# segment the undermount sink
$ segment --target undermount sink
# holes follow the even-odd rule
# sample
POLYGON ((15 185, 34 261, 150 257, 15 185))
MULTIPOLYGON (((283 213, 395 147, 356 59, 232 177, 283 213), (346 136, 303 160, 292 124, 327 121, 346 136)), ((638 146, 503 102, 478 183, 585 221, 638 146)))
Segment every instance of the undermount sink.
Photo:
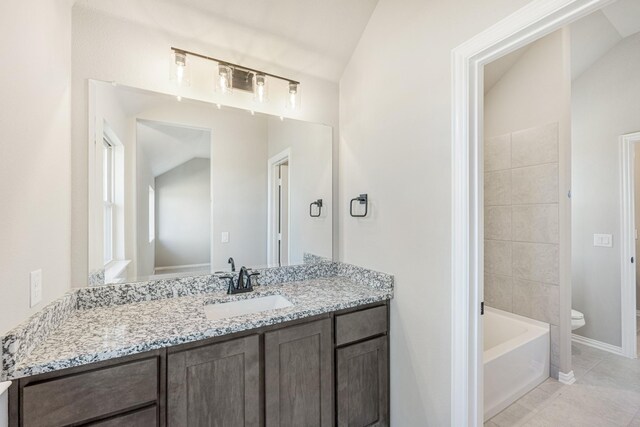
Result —
POLYGON ((273 295, 220 303, 210 304, 203 307, 208 320, 216 320, 265 311, 289 307, 293 305, 288 299, 280 295, 273 295))

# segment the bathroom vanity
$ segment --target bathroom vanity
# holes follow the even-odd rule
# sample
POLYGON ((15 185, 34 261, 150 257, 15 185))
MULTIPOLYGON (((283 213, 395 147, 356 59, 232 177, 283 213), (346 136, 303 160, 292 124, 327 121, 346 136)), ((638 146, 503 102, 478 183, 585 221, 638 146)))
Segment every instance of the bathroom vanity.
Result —
POLYGON ((393 280, 391 276, 340 263, 326 262, 261 270, 263 282, 251 293, 226 296, 225 281, 213 276, 198 279, 179 279, 163 284, 149 282, 78 289, 33 321, 14 331, 14 350, 26 336, 38 341, 24 354, 15 354, 7 377, 14 380, 10 392, 10 426, 98 425, 103 426, 303 426, 349 426, 388 425, 389 405, 389 359, 388 355, 389 303, 393 290, 393 280), (205 307, 275 295, 290 301, 290 306, 214 320, 207 319, 205 307))
POLYGON ((86 260, 79 255, 73 261, 80 285, 2 337, 1 380, 13 380, 9 393, 10 426, 97 426, 387 426, 389 422, 389 301, 393 296, 393 276, 333 261, 333 131, 329 126, 255 112, 103 82, 89 80, 87 226, 78 231, 87 243, 86 260))

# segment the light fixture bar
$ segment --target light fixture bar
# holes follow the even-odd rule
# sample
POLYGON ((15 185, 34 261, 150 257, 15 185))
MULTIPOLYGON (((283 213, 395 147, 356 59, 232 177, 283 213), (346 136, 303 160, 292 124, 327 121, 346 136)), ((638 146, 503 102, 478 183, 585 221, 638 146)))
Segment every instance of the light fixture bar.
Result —
POLYGON ((232 63, 212 57, 189 51, 173 47, 170 49, 175 52, 197 57, 208 60, 212 61, 242 70, 265 75, 274 78, 298 85, 300 84, 300 82, 287 78, 259 70, 254 69, 244 66, 232 63))

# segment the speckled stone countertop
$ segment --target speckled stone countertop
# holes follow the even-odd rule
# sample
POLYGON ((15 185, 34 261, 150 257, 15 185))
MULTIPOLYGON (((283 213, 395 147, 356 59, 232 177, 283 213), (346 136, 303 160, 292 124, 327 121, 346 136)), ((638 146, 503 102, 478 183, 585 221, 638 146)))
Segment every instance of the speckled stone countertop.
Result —
POLYGON ((254 291, 246 294, 228 295, 221 289, 198 294, 117 304, 99 305, 84 309, 74 309, 35 346, 26 354, 14 361, 10 371, 5 372, 5 378, 13 379, 91 363, 146 351, 233 333, 366 304, 387 300, 393 298, 393 277, 340 263, 331 263, 334 275, 298 279, 290 282, 257 286, 254 291), (205 305, 267 295, 282 295, 294 304, 289 307, 213 321, 206 318, 204 310, 205 305))

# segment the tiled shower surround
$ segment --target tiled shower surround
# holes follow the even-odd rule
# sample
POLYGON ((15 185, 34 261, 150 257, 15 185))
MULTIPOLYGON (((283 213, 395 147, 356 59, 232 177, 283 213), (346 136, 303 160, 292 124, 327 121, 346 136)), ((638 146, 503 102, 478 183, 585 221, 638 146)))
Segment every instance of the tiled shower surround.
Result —
POLYGON ((551 374, 557 376, 559 361, 559 165, 559 132, 557 123, 545 125, 485 139, 485 181, 484 185, 485 219, 485 280, 484 289, 486 305, 549 323, 551 335, 551 374))

